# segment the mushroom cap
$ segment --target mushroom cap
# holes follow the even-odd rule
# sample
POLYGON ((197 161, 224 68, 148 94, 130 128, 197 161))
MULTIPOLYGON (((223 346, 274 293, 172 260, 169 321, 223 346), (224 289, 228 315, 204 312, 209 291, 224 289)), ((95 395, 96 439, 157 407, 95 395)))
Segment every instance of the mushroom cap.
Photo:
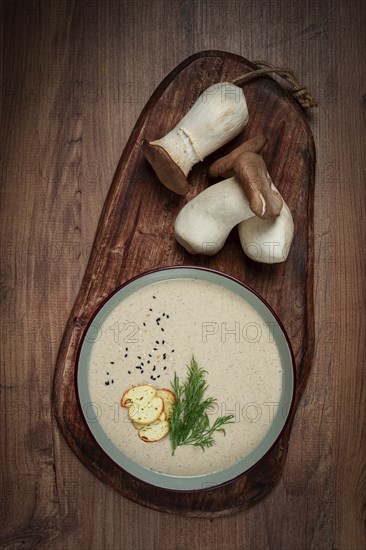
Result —
POLYGON ((167 152, 161 146, 150 143, 146 138, 142 143, 143 152, 146 158, 153 168, 159 179, 164 185, 164 186, 180 195, 184 195, 188 192, 189 188, 188 180, 181 169, 173 160, 167 152))
POLYGON ((226 178, 230 177, 234 175, 233 168, 235 162, 242 153, 247 152, 259 153, 265 146, 267 142, 267 138, 263 135, 260 134, 245 141, 230 153, 214 162, 209 168, 208 173, 210 177, 215 178, 219 176, 226 178))
POLYGON ((238 156, 234 164, 233 169, 238 180, 242 185, 249 202, 251 210, 260 218, 265 219, 277 217, 280 213, 283 205, 283 199, 274 186, 272 181, 268 173, 264 160, 260 155, 250 152, 244 152, 238 156))

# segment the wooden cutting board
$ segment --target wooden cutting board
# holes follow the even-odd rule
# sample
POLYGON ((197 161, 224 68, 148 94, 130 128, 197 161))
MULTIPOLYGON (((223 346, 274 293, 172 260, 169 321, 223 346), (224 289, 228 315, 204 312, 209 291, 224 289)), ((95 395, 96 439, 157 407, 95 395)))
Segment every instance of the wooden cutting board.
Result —
POLYGON ((174 127, 205 89, 216 82, 227 81, 256 68, 249 60, 233 54, 217 51, 206 51, 194 55, 183 62, 164 79, 148 102, 138 120, 120 160, 100 219, 91 255, 80 291, 66 327, 56 363, 53 393, 54 412, 60 428, 68 444, 83 463, 99 478, 133 501, 158 510, 196 516, 214 517, 234 513, 253 505, 267 494, 279 480, 286 457, 293 417, 310 371, 314 344, 313 290, 313 207, 315 164, 315 153, 312 133, 300 108, 288 93, 269 77, 262 77, 243 86, 248 106, 250 120, 242 135, 195 167, 190 174, 191 192, 185 197, 177 196, 161 185, 142 154, 141 143, 144 138, 153 140, 161 137, 174 127), (153 487, 135 478, 116 465, 94 442, 87 429, 77 404, 75 378, 77 350, 84 330, 97 306, 118 286, 135 275, 150 269, 170 265, 189 265, 209 267, 228 273, 251 286, 264 297, 280 317, 289 335, 296 361, 297 387, 295 405, 291 419, 279 441, 258 465, 237 479, 222 486, 197 492, 179 492, 153 487), (173 224, 177 213, 187 201, 208 186, 207 168, 212 161, 226 154, 244 140, 258 133, 262 133, 269 139, 263 155, 272 179, 292 211, 295 225, 295 236, 289 257, 284 264, 266 265, 251 261, 243 253, 236 230, 232 231, 222 251, 214 257, 191 256, 174 241, 173 224))

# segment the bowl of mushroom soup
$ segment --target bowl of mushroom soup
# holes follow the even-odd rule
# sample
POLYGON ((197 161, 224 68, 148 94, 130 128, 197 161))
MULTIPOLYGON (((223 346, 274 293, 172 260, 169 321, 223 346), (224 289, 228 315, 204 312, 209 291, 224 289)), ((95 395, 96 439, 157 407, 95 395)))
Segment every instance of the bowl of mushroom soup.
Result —
POLYGON ((116 289, 97 309, 84 332, 78 352, 76 380, 78 400, 87 428, 102 451, 124 470, 149 484, 168 489, 188 491, 221 485, 243 474, 258 463, 273 447, 287 424, 294 400, 295 365, 290 343, 279 318, 259 295, 242 282, 224 273, 200 267, 179 266, 157 269, 137 276, 116 289), (229 416, 232 420, 214 434, 213 444, 206 448, 189 444, 179 446, 173 454, 170 434, 155 443, 147 443, 138 437, 125 409, 121 405, 121 398, 127 389, 143 385, 173 390, 174 376, 184 382, 192 356, 205 372, 206 393, 215 400, 208 416, 212 426, 216 418, 229 416))

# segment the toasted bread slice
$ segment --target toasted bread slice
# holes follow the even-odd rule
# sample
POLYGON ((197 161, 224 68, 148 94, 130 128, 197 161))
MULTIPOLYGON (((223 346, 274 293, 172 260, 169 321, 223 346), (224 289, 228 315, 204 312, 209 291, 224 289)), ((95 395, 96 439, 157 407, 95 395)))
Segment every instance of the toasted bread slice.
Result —
POLYGON ((160 421, 160 420, 150 425, 145 426, 139 430, 138 434, 141 439, 146 442, 156 442, 164 438, 168 434, 170 429, 168 420, 160 421))
POLYGON ((132 405, 128 409, 128 415, 131 420, 140 424, 148 425, 154 422, 159 419, 159 417, 163 411, 164 405, 163 400, 159 397, 154 397, 148 400, 134 401, 132 405))
POLYGON ((170 420, 172 416, 176 400, 173 392, 167 389, 158 389, 156 395, 161 398, 163 399, 164 405, 164 411, 166 414, 167 420, 170 420))
POLYGON ((124 393, 121 399, 121 405, 128 408, 128 415, 131 420, 144 425, 148 425, 157 420, 163 411, 164 405, 162 398, 156 396, 156 389, 149 385, 140 385, 131 388, 124 393))
POLYGON ((142 385, 134 386, 128 389, 123 395, 120 402, 121 406, 127 408, 131 406, 134 401, 144 399, 151 399, 156 396, 156 388, 146 384, 142 385))
MULTIPOLYGON (((166 413, 163 411, 160 415, 157 421, 155 422, 161 421, 165 421, 167 418, 166 413)), ((134 427, 138 430, 142 429, 146 424, 142 424, 137 422, 133 422, 134 427)))

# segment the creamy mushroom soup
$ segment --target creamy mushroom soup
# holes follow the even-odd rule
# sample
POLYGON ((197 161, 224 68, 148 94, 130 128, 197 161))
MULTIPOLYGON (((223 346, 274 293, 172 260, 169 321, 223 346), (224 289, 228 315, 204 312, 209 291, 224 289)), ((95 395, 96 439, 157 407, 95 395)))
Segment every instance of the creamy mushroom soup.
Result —
POLYGON ((89 392, 97 420, 108 437, 126 456, 144 467, 167 474, 182 476, 193 476, 216 472, 227 468, 244 458, 258 445, 268 431, 279 406, 283 379, 280 355, 273 337, 273 326, 268 326, 254 308, 243 298, 223 286, 209 281, 194 279, 171 279, 150 284, 137 290, 118 303, 100 325, 93 326, 92 344, 87 376, 89 392), (175 371, 184 380, 193 354, 199 366, 207 370, 208 395, 217 398, 217 407, 212 413, 212 422, 216 416, 234 414, 234 422, 225 426, 226 435, 214 433, 216 444, 205 451, 191 446, 178 447, 173 457, 169 436, 158 442, 148 443, 142 441, 128 418, 126 409, 120 406, 121 395, 133 385, 150 384, 157 388, 170 388, 175 371))

